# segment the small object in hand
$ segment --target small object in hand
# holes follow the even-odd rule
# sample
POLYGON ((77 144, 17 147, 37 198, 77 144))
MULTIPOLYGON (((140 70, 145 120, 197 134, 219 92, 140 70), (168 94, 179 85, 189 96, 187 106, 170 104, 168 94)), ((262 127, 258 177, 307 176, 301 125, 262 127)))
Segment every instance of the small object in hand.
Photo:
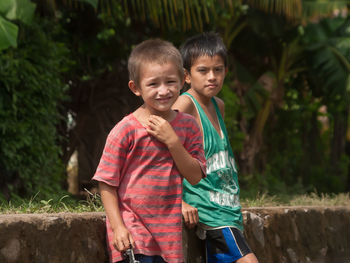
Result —
POLYGON ((140 261, 136 260, 134 256, 134 253, 132 248, 128 248, 130 249, 127 249, 125 253, 128 259, 128 263, 140 263, 140 261))

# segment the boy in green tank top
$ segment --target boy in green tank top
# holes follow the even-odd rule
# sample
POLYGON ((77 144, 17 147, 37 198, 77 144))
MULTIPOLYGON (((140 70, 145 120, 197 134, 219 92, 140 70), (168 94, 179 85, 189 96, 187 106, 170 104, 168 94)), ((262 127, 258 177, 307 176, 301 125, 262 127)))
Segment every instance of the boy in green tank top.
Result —
POLYGON ((243 235, 243 224, 239 194, 239 188, 236 165, 223 119, 224 113, 224 102, 216 96, 222 88, 225 76, 227 72, 227 51, 220 36, 214 33, 203 33, 188 39, 180 48, 184 63, 186 83, 190 86, 189 90, 180 96, 173 106, 174 109, 193 115, 200 126, 203 137, 203 142, 207 166, 207 177, 201 180, 198 184, 193 186, 184 180, 182 211, 185 224, 189 228, 197 227, 196 231, 199 238, 205 240, 206 248, 206 263, 258 263, 257 259, 249 247, 243 235))

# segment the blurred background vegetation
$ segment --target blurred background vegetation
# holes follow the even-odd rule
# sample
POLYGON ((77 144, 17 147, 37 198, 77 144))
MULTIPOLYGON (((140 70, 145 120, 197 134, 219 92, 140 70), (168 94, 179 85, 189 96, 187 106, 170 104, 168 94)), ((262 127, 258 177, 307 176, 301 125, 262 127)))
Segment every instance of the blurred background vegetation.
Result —
POLYGON ((80 197, 86 188, 92 191, 94 185, 90 180, 96 168, 109 130, 124 116, 136 108, 140 103, 127 88, 127 58, 133 46, 148 38, 157 37, 173 42, 177 47, 188 37, 203 31, 216 31, 223 37, 229 52, 229 70, 222 92, 218 95, 226 102, 226 121, 231 141, 240 170, 239 176, 242 196, 298 194, 316 193, 325 194, 350 192, 350 22, 348 1, 281 0, 152 0, 1 0, 0 7, 0 200, 6 201, 37 196, 44 199, 69 193, 80 197))

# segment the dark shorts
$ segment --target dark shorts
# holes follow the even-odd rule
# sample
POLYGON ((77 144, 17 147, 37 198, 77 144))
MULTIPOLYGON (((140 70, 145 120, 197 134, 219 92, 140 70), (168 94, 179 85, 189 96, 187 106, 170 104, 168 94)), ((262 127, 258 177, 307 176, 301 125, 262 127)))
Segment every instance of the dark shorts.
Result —
MULTIPOLYGON (((158 256, 148 256, 140 254, 135 254, 135 260, 137 260, 141 263, 166 263, 163 259, 162 257, 158 256)), ((120 261, 117 263, 128 263, 130 262, 127 258, 126 260, 120 261)))
POLYGON ((252 252, 245 239, 241 231, 234 227, 227 227, 219 229, 206 231, 206 253, 207 263, 232 263, 246 255, 252 252))

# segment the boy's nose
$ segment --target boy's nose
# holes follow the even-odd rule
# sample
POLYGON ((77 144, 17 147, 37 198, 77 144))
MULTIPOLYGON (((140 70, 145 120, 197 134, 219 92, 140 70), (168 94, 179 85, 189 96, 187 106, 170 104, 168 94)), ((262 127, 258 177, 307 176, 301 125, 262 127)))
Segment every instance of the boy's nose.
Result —
POLYGON ((159 94, 164 95, 168 94, 169 90, 169 88, 165 85, 164 84, 160 86, 159 89, 159 94))
POLYGON ((216 77, 214 71, 215 70, 210 70, 208 73, 208 78, 211 79, 215 79, 216 77))

